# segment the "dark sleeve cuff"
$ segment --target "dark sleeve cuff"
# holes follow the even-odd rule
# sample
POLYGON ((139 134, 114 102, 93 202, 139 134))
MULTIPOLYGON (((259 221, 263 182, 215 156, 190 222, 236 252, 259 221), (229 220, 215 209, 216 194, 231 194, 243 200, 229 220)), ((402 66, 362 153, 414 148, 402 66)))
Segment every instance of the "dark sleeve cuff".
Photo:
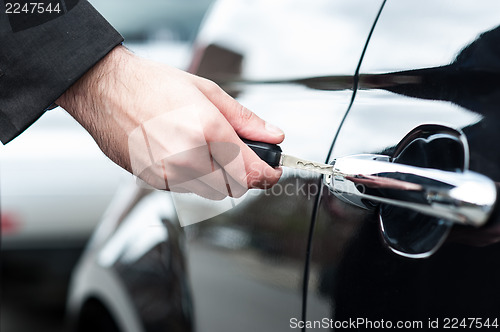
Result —
POLYGON ((43 24, 22 31, 1 33, 0 39, 0 141, 5 144, 17 136, 39 118, 50 105, 93 66, 123 40, 121 36, 87 1, 81 0, 69 11, 64 15, 43 24))

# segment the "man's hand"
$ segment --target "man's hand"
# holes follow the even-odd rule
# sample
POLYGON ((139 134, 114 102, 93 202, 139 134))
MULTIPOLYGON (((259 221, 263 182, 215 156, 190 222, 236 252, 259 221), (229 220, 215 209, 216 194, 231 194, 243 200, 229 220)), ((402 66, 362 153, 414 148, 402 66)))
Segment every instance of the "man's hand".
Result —
POLYGON ((156 188, 182 192, 193 192, 212 199, 221 199, 229 195, 239 197, 249 188, 266 188, 275 184, 281 176, 281 169, 273 169, 266 164, 240 140, 238 136, 253 140, 275 143, 283 142, 284 133, 279 129, 267 123, 233 99, 213 82, 165 65, 148 61, 135 56, 122 46, 118 46, 59 98, 56 103, 66 109, 93 137, 101 149, 111 160, 156 188))

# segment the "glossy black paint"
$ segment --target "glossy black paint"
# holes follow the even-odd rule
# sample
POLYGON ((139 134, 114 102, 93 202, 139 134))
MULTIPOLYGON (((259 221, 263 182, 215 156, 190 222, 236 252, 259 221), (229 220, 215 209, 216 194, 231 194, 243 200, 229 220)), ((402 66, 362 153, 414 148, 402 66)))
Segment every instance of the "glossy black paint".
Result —
MULTIPOLYGON (((430 152, 425 148, 418 147, 416 151, 404 151, 412 154, 401 160, 401 143, 392 153, 395 158, 395 162, 410 163, 419 166, 455 171, 462 171, 466 162, 467 168, 488 176, 495 181, 499 182, 500 174, 498 167, 499 155, 493 148, 492 144, 498 140, 498 132, 497 127, 499 123, 498 112, 500 105, 499 95, 500 87, 498 82, 500 57, 500 26, 492 30, 483 33, 472 43, 463 49, 452 64, 440 67, 423 69, 380 75, 367 76, 360 79, 368 86, 377 87, 400 94, 416 98, 441 101, 449 101, 453 103, 483 116, 482 120, 475 124, 461 128, 467 140, 466 152, 459 141, 454 144, 452 138, 443 146, 432 147, 430 152), (398 77, 408 81, 417 83, 394 84, 398 77)), ((500 221, 495 213, 485 228, 490 229, 500 221)), ((478 245, 491 243, 487 240, 482 243, 478 240, 470 240, 478 245)), ((430 132, 440 133, 439 128, 429 129, 430 132)), ((472 239, 478 231, 470 229, 472 239)), ((460 229, 465 227, 456 227, 460 229)))
MULTIPOLYGON (((320 280, 319 286, 309 287, 309 296, 323 298, 332 318, 340 321, 359 317, 374 320, 417 320, 427 324, 429 319, 441 318, 441 329, 444 318, 480 317, 493 319, 498 318, 499 294, 498 279, 500 275, 498 233, 498 211, 494 212, 487 225, 479 229, 463 226, 454 226, 445 244, 432 257, 422 260, 415 260, 397 256, 386 247, 378 226, 378 210, 361 214, 332 197, 323 197, 321 209, 314 238, 312 263, 320 266, 319 271, 311 276, 320 280), (339 253, 327 254, 328 242, 337 242, 339 253), (340 236, 338 226, 350 224, 350 229, 340 236)), ((373 117, 364 112, 367 122, 381 120, 390 124, 393 119, 396 126, 404 121, 404 114, 408 114, 409 124, 414 111, 431 111, 434 107, 436 113, 449 109, 449 122, 430 120, 433 116, 422 115, 421 124, 430 123, 444 124, 462 131, 468 140, 469 169, 485 175, 498 182, 500 178, 499 155, 494 143, 499 139, 498 65, 500 61, 500 42, 499 28, 478 32, 477 40, 464 44, 450 64, 422 69, 418 68, 384 74, 360 74, 360 91, 340 136, 339 145, 352 140, 353 128, 350 123, 360 114, 369 95, 373 117), (400 118, 383 109, 391 107, 392 101, 398 105, 415 104, 413 108, 400 108, 400 118), (462 114, 475 115, 466 125, 453 125, 462 114), (397 118, 388 118, 389 114, 397 118)), ((396 146, 401 137, 393 136, 392 144, 381 145, 378 150, 360 151, 355 148, 352 153, 366 152, 391 154, 403 163, 454 170, 458 170, 464 165, 463 149, 458 146, 438 146, 430 153, 420 146, 402 159, 396 146)), ((416 217, 411 212, 393 208, 383 208, 382 215, 396 212, 394 224, 406 222, 416 217)), ((366 138, 384 133, 371 128, 359 134, 366 138)), ((396 233, 390 241, 404 241, 406 235, 418 235, 413 230, 399 237, 396 233)), ((308 311, 308 318, 318 317, 314 312, 308 311)), ((437 227, 447 227, 435 221, 437 227)), ((426 226, 428 221, 420 220, 426 226)))

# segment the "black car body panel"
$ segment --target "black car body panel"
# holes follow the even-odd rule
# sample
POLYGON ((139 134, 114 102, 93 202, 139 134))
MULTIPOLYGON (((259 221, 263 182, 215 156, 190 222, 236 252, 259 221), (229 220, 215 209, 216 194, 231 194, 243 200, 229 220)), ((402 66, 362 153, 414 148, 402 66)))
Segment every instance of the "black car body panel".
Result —
MULTIPOLYGON (((119 199, 96 233, 75 275, 70 303, 71 310, 77 317, 88 298, 100 299, 123 331, 158 331, 168 328, 173 331, 283 331, 304 326, 311 330, 339 321, 359 318, 400 321, 407 319, 427 323, 427 319, 478 317, 494 319, 498 304, 496 281, 499 271, 494 258, 498 250, 494 220, 482 228, 454 227, 446 243, 430 258, 417 260, 401 257, 387 248, 380 233, 379 207, 363 210, 339 200, 323 183, 321 178, 309 172, 285 169, 279 185, 266 191, 250 191, 243 199, 233 201, 233 208, 208 220, 178 229, 171 194, 138 190, 127 198, 119 199), (95 287, 101 278, 113 280, 114 287, 95 287), (494 294, 487 302, 484 293, 494 294)), ((476 5, 463 1, 444 4, 428 1, 386 2, 358 74, 356 69, 378 12, 384 2, 320 2, 315 5, 300 0, 284 7, 263 1, 251 3, 228 0, 217 3, 200 33, 191 70, 215 80, 260 116, 284 129, 288 137, 281 146, 285 153, 319 161, 331 161, 340 156, 362 153, 394 154, 396 145, 413 129, 423 125, 464 133, 469 143, 471 169, 498 181, 498 153, 494 150, 496 117, 497 34, 495 14, 500 8, 493 0, 476 5)), ((192 208, 210 211, 211 203, 192 200, 192 208)), ((420 165, 418 153, 416 159, 404 162, 420 165)))
MULTIPOLYGON (((498 20, 495 14, 499 10, 498 3, 487 1, 474 4, 459 1, 450 6, 440 2, 409 1, 405 2, 388 1, 375 30, 362 66, 356 98, 336 141, 330 160, 340 156, 361 153, 382 153, 391 155, 402 138, 413 129, 424 124, 436 124, 462 131, 467 139, 469 151, 469 169, 487 176, 498 183, 500 175, 498 165, 499 154, 493 146, 497 135, 498 81, 500 57, 498 20)), ((322 298, 325 303, 320 315, 313 309, 309 309, 307 317, 312 320, 330 317, 341 323, 358 318, 380 323, 382 319, 394 323, 408 321, 415 329, 420 322, 425 328, 429 322, 438 320, 440 328, 451 321, 477 317, 492 322, 497 319, 499 306, 497 277, 500 270, 496 258, 499 252, 498 237, 498 213, 494 211, 487 225, 478 229, 466 226, 454 226, 443 246, 430 258, 417 260, 401 257, 390 251, 382 239, 378 209, 361 213, 330 195, 324 195, 316 222, 313 244, 311 279, 316 281, 309 284, 309 298, 322 298), (485 294, 491 294, 486 301, 485 294)), ((405 162, 418 166, 425 162, 426 154, 420 153, 405 162)), ((405 211, 398 216, 398 223, 407 223, 414 217, 411 211, 405 211)), ((429 162, 435 162, 449 151, 441 149, 429 162)), ((368 328, 362 324, 358 328, 368 328)))

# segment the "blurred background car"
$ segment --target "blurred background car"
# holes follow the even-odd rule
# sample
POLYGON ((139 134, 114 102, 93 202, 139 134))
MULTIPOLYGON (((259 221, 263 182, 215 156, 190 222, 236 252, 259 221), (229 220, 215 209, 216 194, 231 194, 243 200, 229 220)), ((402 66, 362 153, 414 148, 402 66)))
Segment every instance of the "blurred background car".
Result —
MULTIPOLYGON (((423 214, 401 200, 398 207, 374 202, 360 193, 345 195, 317 174, 285 168, 279 184, 266 191, 250 190, 231 210, 205 221, 181 228, 176 211, 178 195, 131 186, 119 191, 94 234, 74 273, 68 304, 72 327, 78 331, 273 331, 334 329, 334 323, 360 318, 372 321, 411 324, 397 327, 425 328, 429 319, 438 319, 441 328, 449 318, 481 317, 481 323, 497 324, 498 298, 498 202, 486 208, 487 224, 479 228, 456 224, 436 213, 451 195, 439 195, 440 191, 403 190, 399 197, 414 203, 439 200, 423 214)), ((336 158, 361 154, 384 154, 392 166, 414 166, 408 178, 422 171, 460 178, 472 171, 485 175, 496 193, 496 183, 500 180, 498 151, 481 143, 497 141, 498 77, 498 2, 486 0, 479 3, 422 1, 253 1, 217 0, 198 35, 189 69, 195 73, 215 80, 258 115, 283 128, 288 137, 281 146, 285 153, 317 161, 334 162, 336 158)), ((185 194, 186 206, 203 211, 207 207, 185 194)), ((363 186, 387 199, 394 191, 363 186)), ((358 173, 338 179, 354 186, 358 173)), ((461 192, 475 198, 485 194, 473 188, 461 192)), ((436 179, 417 183, 420 189, 430 183, 442 188, 436 179)), ((445 211, 461 211, 459 205, 445 211)))
MULTIPOLYGON (((2 300, 0 326, 1 331, 56 331, 62 328, 69 279, 72 270, 90 236, 118 188, 132 176, 114 164, 101 152, 88 133, 62 109, 58 108, 46 113, 24 133, 8 144, 0 147, 1 263, 2 300)), ((205 12, 212 1, 208 0, 183 1, 179 0, 118 1, 96 0, 91 2, 123 35, 126 40, 125 45, 139 55, 184 69, 189 62, 191 45, 205 12)))

